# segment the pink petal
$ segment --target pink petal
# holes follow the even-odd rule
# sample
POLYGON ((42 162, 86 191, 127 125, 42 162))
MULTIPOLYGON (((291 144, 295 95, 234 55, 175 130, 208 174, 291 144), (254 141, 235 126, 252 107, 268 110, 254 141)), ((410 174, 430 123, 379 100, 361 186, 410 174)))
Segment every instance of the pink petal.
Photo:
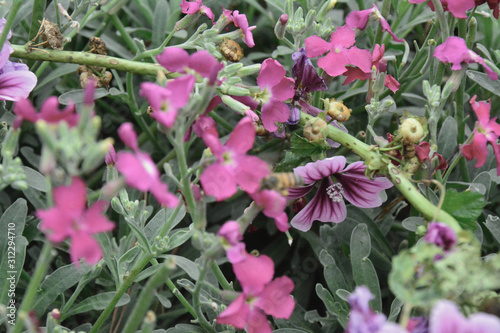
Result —
POLYGON ((62 210, 57 207, 55 207, 45 210, 37 210, 36 215, 41 221, 40 226, 40 230, 46 234, 48 239, 52 241, 57 243, 61 242, 71 235, 73 231, 73 218, 68 214, 62 210))
POLYGON ((387 75, 385 79, 384 85, 388 88, 394 93, 399 89, 400 85, 400 84, 395 78, 390 75, 387 75))
POLYGON ((243 238, 239 224, 235 221, 227 221, 229 222, 225 222, 219 230, 217 234, 217 235, 226 239, 229 244, 234 246, 235 245, 239 243, 243 238))
POLYGON ((16 100, 20 98, 27 98, 36 85, 37 81, 37 78, 35 74, 29 71, 11 71, 11 72, 0 74, 0 100, 7 100, 12 101, 16 100))
POLYGON ((207 130, 209 129, 213 129, 216 127, 216 123, 214 119, 208 116, 201 116, 197 118, 193 124, 192 128, 195 133, 198 137, 202 138, 207 130))
POLYGON ((345 157, 341 156, 336 156, 334 157, 328 158, 314 162, 311 162, 303 166, 298 167, 294 169, 294 173, 304 179, 305 184, 310 184, 332 175, 340 172, 344 169, 346 162, 345 157))
POLYGON ((296 188, 294 188, 288 189, 288 194, 287 199, 295 199, 300 198, 306 195, 314 188, 315 184, 315 182, 314 182, 309 185, 296 188))
POLYGON ((96 202, 85 211, 80 222, 80 230, 82 230, 89 234, 91 234, 110 231, 114 229, 115 225, 114 223, 110 221, 103 215, 106 209, 108 204, 104 201, 101 200, 96 202))
POLYGON ((264 128, 270 132, 276 131, 279 127, 274 123, 279 122, 286 122, 288 119, 290 114, 290 110, 287 105, 272 98, 270 102, 262 106, 262 110, 261 115, 264 128))
POLYGON ((234 171, 235 180, 237 184, 241 187, 241 189, 248 193, 252 193, 256 192, 259 188, 261 179, 269 175, 270 173, 269 167, 266 162, 261 160, 255 156, 250 156, 244 155, 236 158, 237 166, 234 171))
POLYGON ((159 203, 163 206, 173 208, 177 206, 179 202, 179 199, 173 194, 169 192, 168 193, 168 188, 166 184, 162 183, 158 178, 158 181, 154 182, 149 189, 159 203))
POLYGON ((51 96, 45 100, 41 107, 39 117, 49 123, 57 123, 61 121, 67 121, 70 126, 75 126, 78 119, 78 115, 74 113, 75 111, 74 105, 71 103, 62 111, 59 110, 59 104, 57 96, 51 96))
POLYGON ((211 9, 209 7, 205 6, 201 6, 201 10, 200 11, 208 17, 212 22, 212 24, 216 23, 214 21, 215 16, 211 9))
POLYGON ((118 134, 121 140, 129 147, 135 151, 138 150, 137 137, 136 133, 133 128, 133 125, 130 123, 125 123, 120 126, 118 130, 118 134))
POLYGON ((490 119, 491 100, 488 100, 488 102, 484 101, 480 101, 476 102, 477 94, 470 99, 470 103, 479 121, 479 125, 484 128, 488 123, 490 119))
POLYGON ((361 80, 366 80, 371 78, 371 74, 370 73, 366 73, 360 69, 355 67, 348 67, 346 72, 342 74, 347 77, 346 78, 343 84, 344 85, 348 84, 358 79, 361 80))
POLYGON ((386 177, 378 177, 374 180, 369 180, 364 174, 365 167, 362 162, 356 162, 351 164, 340 174, 334 175, 342 185, 344 190, 344 197, 355 206, 363 208, 369 208, 381 206, 382 202, 379 193, 383 190, 392 187, 393 185, 386 177))
POLYGON ((54 190, 53 194, 55 205, 65 212, 70 216, 74 218, 79 218, 82 214, 87 205, 86 194, 86 187, 84 182, 80 178, 74 177, 71 184, 68 186, 62 186, 58 187, 54 190))
POLYGON ((180 108, 185 106, 189 100, 191 92, 192 92, 196 79, 193 75, 186 75, 181 77, 180 77, 168 82, 167 84, 167 88, 171 93, 170 102, 173 108, 180 108))
POLYGON ((459 311, 456 305, 450 301, 446 300, 441 300, 436 303, 432 309, 430 314, 429 327, 429 333, 451 333, 462 332, 462 328, 463 328, 467 325, 466 320, 463 316, 459 311))
POLYGON ((462 153, 468 160, 472 160, 474 157, 477 161, 475 167, 477 168, 483 166, 486 161, 488 152, 487 147, 487 140, 484 134, 480 133, 476 131, 475 135, 471 144, 466 145, 462 146, 462 153))
POLYGON ((281 216, 284 211, 286 207, 286 199, 281 195, 277 192, 273 190, 262 190, 255 195, 254 199, 258 205, 263 207, 263 212, 266 216, 274 218, 281 216))
POLYGON ((490 141, 493 147, 496 159, 497 165, 497 176, 500 176, 500 144, 497 144, 498 136, 494 142, 492 142, 490 141))
POLYGON ((125 180, 127 184, 143 192, 148 191, 155 182, 159 181, 159 173, 154 163, 148 155, 144 153, 140 153, 133 154, 129 152, 119 152, 117 155, 117 159, 116 166, 119 172, 125 176, 125 180))
POLYGON ((331 52, 324 57, 318 59, 318 66, 326 71, 328 75, 333 77, 341 75, 348 70, 346 67, 350 63, 346 53, 344 52, 339 53, 331 52))
POLYGON ((308 231, 311 227, 313 222, 316 220, 323 222, 331 222, 338 223, 345 220, 347 213, 345 204, 343 200, 339 202, 335 202, 327 196, 326 189, 333 184, 330 178, 328 178, 322 181, 317 193, 314 197, 291 221, 292 226, 301 231, 308 231))
POLYGON ((171 72, 185 72, 184 68, 188 67, 189 61, 189 53, 185 50, 181 48, 175 47, 168 47, 159 55, 156 58, 160 65, 161 65, 171 72))
POLYGON ((263 290, 265 285, 271 281, 274 275, 274 262, 268 256, 262 255, 258 257, 248 254, 244 261, 234 264, 233 265, 233 270, 242 287, 245 294, 257 295, 263 290))
POLYGON ((446 63, 452 63, 452 70, 460 70, 462 67, 461 62, 470 62, 471 58, 470 54, 465 42, 462 38, 451 36, 444 43, 437 46, 434 52, 434 57, 438 58, 441 62, 446 63))
POLYGON ((14 104, 13 110, 16 115, 16 119, 14 122, 14 127, 18 128, 21 124, 23 120, 26 120, 35 123, 38 119, 38 114, 30 101, 30 100, 22 98, 16 101, 14 104))
POLYGON ((222 324, 226 324, 231 325, 239 329, 244 329, 246 325, 250 308, 246 301, 246 297, 242 292, 217 318, 217 323, 222 324))
POLYGON ((372 56, 369 50, 360 49, 356 47, 353 47, 343 52, 349 60, 348 64, 353 65, 359 67, 363 71, 367 73, 371 73, 372 67, 372 56))
POLYGON ((454 16, 458 18, 467 18, 467 16, 466 11, 473 8, 475 5, 475 1, 473 0, 448 0, 447 3, 448 9, 453 15, 454 16))
POLYGON ((279 231, 284 232, 288 231, 290 227, 288 223, 288 217, 286 213, 284 211, 282 214, 274 218, 276 227, 279 231))
POLYGON ((272 333, 272 330, 270 325, 266 317, 259 309, 255 308, 250 311, 250 312, 248 316, 248 320, 247 333, 272 333))
POLYGON ((332 33, 330 43, 331 43, 334 50, 338 49, 339 50, 343 48, 348 48, 355 44, 355 31, 351 28, 347 26, 340 26, 332 33))
POLYGON ((212 153, 220 159, 222 159, 222 154, 224 153, 225 149, 225 148, 221 143, 218 136, 218 133, 215 127, 208 127, 210 128, 206 128, 203 134, 202 138, 205 144, 205 145, 211 149, 212 153))
POLYGON ((500 319, 496 316, 490 314, 482 313, 477 313, 470 315, 468 320, 470 328, 469 327, 471 333, 483 333, 496 332, 500 332, 500 319))
POLYGON ((198 51, 191 55, 189 62, 189 67, 193 69, 197 72, 203 77, 208 78, 211 85, 216 80, 218 72, 225 66, 216 60, 214 56, 213 56, 205 50, 201 50, 203 51, 198 51))
POLYGON ((294 283, 290 278, 283 276, 275 279, 266 285, 260 296, 255 303, 255 306, 259 307, 267 314, 277 318, 289 319, 294 309, 295 303, 290 294, 294 288, 294 283))
POLYGON ((261 68, 259 74, 257 78, 257 83, 261 89, 268 87, 273 87, 279 83, 285 77, 286 73, 285 69, 282 66, 278 61, 270 58, 268 58, 262 63, 261 68))
POLYGON ((306 51, 307 57, 312 58, 320 56, 332 49, 332 45, 324 40, 318 36, 313 35, 305 39, 304 43, 306 51))
POLYGON ((295 93, 295 91, 293 87, 294 83, 294 79, 285 77, 276 85, 272 87, 271 91, 272 93, 272 98, 274 98, 280 101, 284 101, 293 97, 295 93))
POLYGON ((178 112, 178 110, 174 109, 167 111, 155 111, 151 113, 151 117, 157 121, 162 125, 167 128, 172 128, 174 125, 177 118, 178 112))
POLYGON ((220 163, 216 162, 205 169, 201 175, 200 180, 206 195, 215 197, 217 201, 221 201, 226 199, 234 195, 237 191, 236 179, 230 168, 224 166, 220 163))
POLYGON ((371 13, 373 12, 374 8, 373 8, 365 10, 351 12, 346 18, 346 26, 347 26, 353 29, 357 29, 364 30, 368 22, 371 13))
POLYGON ((231 150, 240 154, 244 154, 253 147, 255 139, 255 127, 253 123, 250 118, 244 116, 238 123, 232 132, 225 146, 231 150))
POLYGON ((92 265, 96 264, 102 257, 102 252, 98 242, 85 232, 79 232, 72 235, 71 240, 70 249, 69 247, 71 261, 75 264, 75 266, 79 267, 79 259, 83 258, 87 264, 92 265))

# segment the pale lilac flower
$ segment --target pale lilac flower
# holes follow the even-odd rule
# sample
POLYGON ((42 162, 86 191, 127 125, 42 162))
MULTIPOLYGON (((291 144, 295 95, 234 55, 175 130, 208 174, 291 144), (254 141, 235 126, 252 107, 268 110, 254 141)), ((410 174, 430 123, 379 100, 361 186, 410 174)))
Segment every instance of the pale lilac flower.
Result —
POLYGON ((467 48, 465 40, 459 37, 451 36, 444 43, 437 46, 434 53, 434 57, 438 58, 442 63, 451 63, 452 65, 451 70, 461 70, 463 65, 461 64, 477 63, 483 66, 490 79, 494 80, 498 80, 498 74, 491 69, 485 62, 483 58, 467 48))
POLYGON ((79 259, 83 258, 88 264, 92 265, 98 262, 102 258, 102 254, 99 243, 91 236, 96 233, 111 231, 115 225, 103 215, 107 205, 105 201, 98 201, 93 204, 87 209, 86 189, 85 184, 80 178, 74 177, 70 186, 62 186, 54 189, 53 194, 55 206, 46 210, 38 210, 36 214, 41 220, 40 229, 47 234, 48 239, 57 243, 61 242, 67 238, 70 238, 71 242, 69 250, 71 259, 75 266, 79 266, 79 259))
POLYGON ((141 88, 140 95, 146 97, 153 111, 150 115, 162 125, 168 128, 172 128, 178 115, 178 111, 187 104, 197 78, 191 75, 187 75, 172 80, 168 82, 166 87, 162 87, 156 84, 149 82, 145 82, 141 84, 141 88))
MULTIPOLYGON (((0 100, 5 100, 14 101, 20 98, 27 98, 36 85, 37 81, 36 75, 30 71, 27 65, 20 63, 14 63, 8 60, 9 57, 14 51, 9 41, 12 35, 11 31, 9 30, 8 34, 0 53, 0 100)), ((2 33, 6 21, 3 17, 0 21, 0 34, 2 33)))
POLYGON ((217 161, 206 168, 201 175, 200 180, 205 193, 210 196, 214 196, 219 202, 230 197, 236 193, 238 184, 246 193, 253 193, 257 191, 260 185, 260 180, 265 177, 270 173, 267 163, 254 156, 246 155, 246 152, 252 148, 255 140, 255 128, 252 121, 248 117, 244 117, 236 126, 225 145, 222 145, 214 128, 206 130, 203 136, 204 142, 211 150, 217 159, 217 161))
POLYGON ((295 92, 292 86, 294 82, 293 79, 285 77, 286 71, 278 61, 268 58, 263 62, 257 79, 257 83, 262 91, 256 98, 258 100, 262 102, 261 110, 262 110, 261 116, 264 128, 270 132, 275 132, 278 128, 275 122, 285 122, 288 120, 290 113, 288 106, 283 102, 293 97, 295 92))
POLYGON ((318 66, 323 69, 331 76, 336 76, 341 75, 347 71, 347 65, 357 66, 365 72, 371 71, 371 51, 359 49, 354 45, 355 41, 355 31, 347 26, 341 26, 334 31, 331 36, 330 42, 326 42, 321 38, 317 36, 313 36, 306 38, 305 43, 306 52, 308 57, 312 58, 320 56, 328 52, 326 56, 318 59, 318 66))
POLYGON ((161 182, 160 174, 155 164, 147 153, 142 152, 138 149, 137 136, 131 123, 124 123, 119 128, 118 133, 122 141, 134 151, 133 153, 129 152, 118 152, 116 163, 117 170, 125 176, 125 182, 129 185, 143 192, 150 191, 161 205, 171 207, 177 206, 178 202, 178 198, 169 192, 167 185, 161 182))
POLYGON ((189 1, 183 0, 182 1, 180 5, 181 7, 181 12, 185 14, 192 15, 198 13, 206 15, 214 24, 214 17, 215 17, 211 9, 208 7, 202 4, 202 0, 189 1))
MULTIPOLYGON (((466 11, 473 8, 475 4, 475 0, 440 0, 444 11, 450 11, 454 17, 461 18, 467 18, 466 11)), ((428 0, 409 0, 410 3, 416 4, 424 2, 428 0)), ((434 10, 434 6, 431 0, 428 3, 432 10, 434 10)))
POLYGON ((500 332, 500 319, 496 316, 484 313, 475 313, 466 318, 461 314, 457 306, 452 302, 448 300, 441 300, 436 303, 431 310, 429 323, 429 333, 496 333, 500 332))
POLYGON ((370 18, 373 18, 379 22, 381 26, 383 31, 387 31, 391 35, 395 41, 401 42, 405 41, 403 39, 399 39, 393 32, 389 24, 385 18, 381 14, 377 6, 374 4, 372 8, 370 9, 358 11, 354 11, 349 14, 346 19, 346 25, 351 28, 356 29, 364 30, 370 18))
POLYGON ((250 195, 257 205, 263 208, 263 213, 267 216, 275 219, 275 223, 277 228, 282 232, 286 232, 289 228, 288 221, 288 215, 284 212, 286 207, 286 199, 279 193, 273 190, 263 190, 250 195))
POLYGON ((303 231, 309 230, 314 220, 337 223, 341 222, 346 218, 347 212, 344 198, 357 207, 366 208, 373 208, 381 205, 382 201, 379 195, 380 191, 390 188, 393 184, 384 177, 378 177, 370 181, 364 174, 365 167, 362 162, 355 162, 346 167, 346 159, 342 155, 306 164, 294 169, 294 173, 302 177, 307 185, 299 188, 290 189, 288 198, 293 199, 305 196, 319 183, 319 187, 313 199, 291 220, 291 225, 297 229, 303 231))
POLYGON ((272 280, 274 273, 274 263, 270 258, 264 255, 257 257, 246 254, 245 260, 233 265, 233 269, 236 276, 242 285, 243 291, 217 318, 218 324, 228 324, 240 329, 246 328, 248 333, 271 333, 272 329, 266 318, 266 314, 271 315, 276 318, 289 318, 294 309, 295 303, 290 294, 294 287, 292 280, 285 276, 272 280))
POLYGON ((462 146, 462 152, 469 161, 475 158, 477 162, 475 167, 482 167, 486 161, 488 151, 487 148, 487 141, 491 144, 495 153, 497 164, 497 175, 500 176, 500 144, 497 142, 500 135, 500 124, 496 123, 497 117, 489 119, 491 106, 490 101, 480 101, 476 102, 476 95, 470 101, 473 109, 478 119, 478 126, 474 132, 473 142, 462 146))
POLYGON ((74 104, 70 103, 64 110, 60 111, 58 99, 56 96, 51 96, 45 100, 41 107, 40 113, 37 113, 30 100, 23 98, 17 100, 14 104, 13 110, 16 115, 13 124, 13 128, 19 128, 24 120, 35 123, 39 120, 42 120, 50 124, 56 124, 62 121, 66 121, 71 128, 77 125, 80 116, 75 111, 74 104))
POLYGON ((177 47, 167 47, 161 54, 156 57, 157 61, 170 72, 186 73, 189 69, 193 70, 203 77, 209 79, 209 84, 213 85, 217 78, 218 72, 225 66, 216 60, 214 56, 213 56, 205 50, 197 51, 191 55, 184 49, 177 47))

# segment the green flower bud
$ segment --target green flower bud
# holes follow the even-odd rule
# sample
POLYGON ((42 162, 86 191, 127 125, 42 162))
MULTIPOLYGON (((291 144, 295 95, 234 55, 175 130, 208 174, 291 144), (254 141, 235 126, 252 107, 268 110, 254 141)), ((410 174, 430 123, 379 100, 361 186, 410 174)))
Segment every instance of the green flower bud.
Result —
POLYGON ((425 131, 421 123, 417 120, 413 118, 406 118, 402 123, 399 128, 399 133, 407 143, 417 143, 421 141, 425 135, 425 131))
POLYGON ((111 206, 114 211, 123 216, 126 216, 125 210, 121 203, 120 199, 119 199, 116 197, 114 197, 111 201, 111 206))
POLYGON ((89 151, 82 164, 81 169, 83 173, 87 173, 92 171, 104 162, 104 158, 113 144, 114 140, 112 138, 108 138, 101 141, 96 145, 91 147, 89 151))
POLYGON ((245 111, 249 110, 249 107, 246 105, 238 101, 227 95, 221 95, 223 103, 233 110, 244 115, 245 115, 245 111))

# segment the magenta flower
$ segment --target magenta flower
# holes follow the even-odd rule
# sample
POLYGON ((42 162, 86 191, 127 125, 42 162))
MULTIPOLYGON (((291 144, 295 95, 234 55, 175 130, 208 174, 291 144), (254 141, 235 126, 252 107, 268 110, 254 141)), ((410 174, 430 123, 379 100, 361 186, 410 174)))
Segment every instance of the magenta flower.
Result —
POLYGON ((193 130, 198 137, 202 138, 205 131, 210 128, 215 128, 216 124, 213 118, 206 115, 209 113, 223 101, 219 95, 215 95, 209 103, 203 114, 198 117, 189 128, 186 132, 184 136, 184 142, 190 141, 191 135, 193 130))
POLYGON ((428 227, 427 232, 425 236, 425 240, 426 242, 434 244, 439 247, 443 248, 444 251, 448 251, 456 245, 457 241, 457 237, 454 231, 449 226, 444 223, 440 222, 431 222, 428 227))
POLYGON ((263 62, 257 79, 257 83, 263 92, 256 97, 256 99, 262 102, 261 110, 262 110, 261 116, 264 128, 270 132, 275 132, 278 128, 275 122, 285 122, 288 120, 290 113, 288 106, 282 102, 293 97, 295 92, 292 86, 294 82, 293 79, 285 77, 286 71, 278 61, 268 58, 263 62))
POLYGON ((203 172, 200 178, 205 194, 213 196, 219 201, 227 199, 236 193, 238 184, 246 193, 253 193, 257 191, 260 185, 260 180, 265 177, 270 173, 267 163, 254 156, 249 156, 245 153, 252 148, 255 140, 255 128, 252 121, 248 117, 244 117, 236 126, 225 145, 222 145, 214 128, 205 131, 203 138, 204 142, 211 150, 217 159, 217 161, 206 168, 203 172))
MULTIPOLYGON (((454 17, 461 18, 467 18, 466 11, 473 8, 475 4, 475 0, 440 0, 443 7, 444 11, 450 11, 454 17)), ((424 2, 428 0, 409 0, 410 3, 417 4, 424 2)), ((434 6, 431 0, 428 3, 432 10, 434 10, 434 6)))
MULTIPOLYGON (((386 72, 387 68, 387 61, 383 57, 385 50, 385 44, 380 47, 377 43, 374 47, 373 54, 371 55, 372 67, 374 66, 380 72, 386 72)), ((345 73, 342 74, 347 77, 346 78, 343 84, 345 85, 350 83, 357 79, 362 80, 367 80, 371 79, 372 71, 364 72, 362 69, 354 67, 349 67, 345 73)), ((400 84, 395 78, 388 74, 386 74, 384 85, 388 88, 394 93, 400 88, 400 84)))
POLYGON ((263 208, 263 213, 267 216, 275 219, 275 223, 277 228, 282 232, 286 232, 289 228, 288 221, 288 215, 284 212, 286 207, 286 199, 279 193, 273 190, 263 190, 250 195, 257 204, 263 208))
POLYGON ((469 161, 475 158, 477 162, 475 167, 482 167, 486 161, 488 151, 487 148, 487 142, 490 142, 494 150, 497 162, 497 175, 500 176, 500 144, 497 142, 500 135, 500 124, 496 123, 497 116, 489 120, 491 106, 490 102, 482 101, 476 102, 476 95, 470 101, 473 109, 478 119, 478 125, 474 132, 474 136, 471 144, 462 145, 462 152, 469 161))
POLYGON ((245 260, 232 266, 236 276, 242 285, 243 291, 217 318, 218 324, 228 324, 240 329, 246 328, 248 333, 271 333, 272 329, 266 318, 266 314, 271 315, 276 318, 289 318, 294 309, 295 303, 290 294, 294 287, 292 280, 285 276, 272 280, 274 273, 274 263, 270 258, 264 255, 257 257, 247 254, 245 260))
POLYGON ((344 197, 352 204, 358 207, 365 208, 370 208, 379 206, 383 203, 378 194, 383 190, 390 188, 393 184, 384 177, 378 177, 374 180, 367 179, 364 174, 365 167, 362 162, 355 162, 346 167, 346 159, 342 156, 337 156, 309 163, 294 169, 294 173, 302 177, 307 185, 302 187, 289 190, 289 199, 293 199, 302 197, 309 193, 314 187, 316 183, 320 184, 317 192, 313 199, 292 219, 291 225, 297 229, 305 232, 311 228, 313 221, 318 220, 322 222, 331 222, 338 223, 343 221, 346 217, 347 212, 344 197))
POLYGON ((196 0, 193 2, 189 2, 185 0, 182 0, 181 5, 180 3, 181 8, 181 12, 185 14, 192 15, 198 13, 206 15, 214 24, 214 17, 215 17, 211 9, 208 7, 202 4, 202 0, 196 0))
POLYGON ((430 144, 426 141, 422 141, 417 145, 415 145, 415 152, 417 157, 421 163, 425 163, 432 166, 433 162, 437 163, 436 170, 446 170, 448 166, 446 161, 442 155, 434 151, 432 153, 432 157, 431 154, 430 144))
POLYGON ((235 264, 243 261, 246 257, 246 253, 245 244, 242 242, 243 238, 239 224, 235 221, 228 221, 221 227, 217 235, 224 239, 223 246, 225 248, 228 259, 232 264, 235 264))
POLYGON ((119 128, 118 133, 122 141, 134 151, 133 153, 129 152, 120 152, 117 154, 116 163, 117 170, 125 176, 125 182, 129 185, 143 192, 150 191, 161 205, 171 207, 177 206, 178 202, 178 198, 174 195, 168 192, 168 188, 166 184, 162 183, 160 179, 160 174, 155 164, 149 155, 138 150, 137 137, 131 123, 124 123, 119 128))
POLYGON ((430 315, 429 333, 491 333, 500 332, 500 319, 496 316, 484 313, 475 313, 466 318, 461 314, 457 306, 453 302, 446 300, 441 300, 436 303, 432 309, 430 315))
POLYGON ((461 64, 477 63, 483 66, 490 79, 494 80, 498 80, 498 74, 492 70, 489 66, 487 66, 483 58, 467 48, 465 41, 459 37, 451 36, 442 44, 436 47, 434 54, 434 56, 444 63, 451 63, 452 65, 451 70, 461 70, 463 65, 461 64))
POLYGON ((358 11, 354 11, 349 14, 346 19, 346 25, 353 29, 357 29, 364 30, 370 18, 373 18, 379 22, 381 26, 383 31, 387 31, 391 35, 395 41, 402 42, 405 40, 397 38, 391 29, 390 25, 387 21, 381 14, 377 6, 374 4, 372 8, 370 9, 358 11))
POLYGON ((16 115, 16 117, 13 124, 14 128, 19 128, 24 120, 34 123, 39 120, 42 120, 50 124, 56 124, 62 121, 67 122, 70 127, 76 126, 80 116, 75 112, 75 108, 73 104, 69 104, 64 110, 60 111, 58 99, 56 96, 51 96, 45 100, 41 107, 40 113, 37 113, 30 100, 24 98, 17 100, 14 104, 13 110, 16 115))
POLYGON ((191 69, 198 73, 201 77, 208 78, 210 86, 214 84, 217 78, 218 72, 225 66, 216 60, 215 57, 204 50, 195 52, 191 55, 184 49, 177 47, 168 47, 161 54, 156 57, 157 61, 170 72, 178 72, 182 74, 191 69))
POLYGON ((358 286, 349 298, 349 302, 351 309, 348 325, 345 333, 407 333, 405 330, 396 324, 387 321, 385 316, 382 314, 377 314, 370 308, 369 303, 374 297, 366 286, 358 286))
POLYGON ((306 38, 305 42, 306 52, 309 58, 317 57, 329 52, 326 56, 318 59, 318 66, 323 69, 331 76, 336 76, 341 75, 347 71, 346 65, 351 65, 359 67, 362 71, 367 72, 371 70, 372 61, 370 51, 359 49, 354 45, 355 41, 355 34, 354 30, 347 26, 341 26, 334 31, 331 36, 330 42, 327 42, 317 36, 313 36, 306 38))
POLYGON ((110 145, 109 151, 108 152, 105 156, 105 161, 106 165, 110 166, 111 165, 115 165, 116 161, 116 152, 113 145, 110 145))
MULTIPOLYGON (((13 63, 8 60, 10 54, 14 52, 9 40, 12 34, 9 29, 8 35, 0 52, 0 100, 5 100, 14 101, 20 98, 27 98, 36 85, 37 81, 36 75, 30 71, 26 65, 21 63, 13 63)), ((2 32, 7 19, 2 18, 0 21, 0 35, 2 32)))
POLYGON ((257 26, 249 26, 249 24, 247 18, 245 14, 240 14, 238 10, 234 10, 236 11, 233 11, 232 16, 235 26, 241 29, 243 36, 243 40, 247 46, 251 48, 255 46, 255 45, 252 32, 256 27, 257 26))
POLYGON ((71 243, 69 249, 71 261, 77 266, 79 266, 79 259, 83 258, 88 264, 92 265, 98 262, 102 257, 102 253, 98 243, 92 236, 92 234, 109 231, 114 228, 114 224, 107 219, 103 214, 107 205, 105 201, 97 201, 86 210, 87 203, 85 183, 79 178, 75 177, 69 186, 62 186, 54 189, 53 193, 55 206, 46 210, 38 210, 36 214, 41 220, 40 229, 47 234, 48 239, 57 243, 64 241, 66 238, 70 238, 71 243))
POLYGON ((172 128, 177 117, 179 109, 185 106, 189 100, 190 95, 193 89, 196 79, 193 75, 187 75, 172 80, 167 83, 167 87, 162 87, 156 84, 148 82, 141 83, 140 95, 146 97, 153 111, 151 117, 158 121, 162 125, 168 128, 172 128))

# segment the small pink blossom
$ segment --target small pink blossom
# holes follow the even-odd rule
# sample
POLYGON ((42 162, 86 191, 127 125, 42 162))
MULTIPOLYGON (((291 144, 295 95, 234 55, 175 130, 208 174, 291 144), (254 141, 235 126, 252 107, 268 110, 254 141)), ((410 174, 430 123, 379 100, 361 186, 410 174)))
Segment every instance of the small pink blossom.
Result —
MULTIPOLYGON (((475 0, 440 0, 444 11, 450 11, 454 17, 461 18, 467 18, 466 11, 473 8, 475 5, 475 0)), ((417 4, 424 2, 428 0, 409 0, 410 3, 417 4)), ((432 10, 434 10, 434 6, 431 0, 428 3, 432 10)))
POLYGON ((243 238, 239 224, 235 221, 228 221, 221 227, 217 235, 221 237, 225 240, 223 247, 225 248, 228 259, 232 264, 236 264, 246 259, 246 253, 245 244, 242 242, 243 238))
POLYGON ((38 210, 37 215, 41 220, 40 229, 47 234, 48 239, 57 243, 61 242, 67 238, 70 238, 71 242, 69 250, 71 259, 75 266, 79 266, 79 259, 83 258, 88 264, 92 265, 98 262, 102 257, 102 253, 97 241, 91 236, 96 233, 111 231, 115 226, 103 214, 107 205, 105 201, 97 201, 86 210, 87 203, 85 183, 79 178, 75 177, 69 186, 62 186, 55 189, 53 193, 55 206, 46 210, 38 210))
POLYGON ((358 11, 354 11, 349 14, 346 19, 346 25, 351 28, 356 29, 364 30, 370 18, 373 18, 379 22, 381 26, 383 31, 387 31, 391 35, 395 41, 401 42, 405 41, 403 39, 399 39, 393 32, 389 24, 385 18, 381 14, 377 6, 374 4, 372 8, 370 9, 358 11))
POLYGON ((156 84, 148 82, 141 83, 140 95, 146 97, 153 111, 151 117, 167 128, 172 128, 177 117, 179 109, 185 106, 189 100, 190 95, 193 89, 196 79, 193 75, 187 75, 172 80, 167 83, 167 87, 162 87, 156 84))
POLYGON ((214 24, 214 17, 215 17, 211 9, 208 7, 202 4, 202 0, 189 1, 183 0, 182 1, 180 5, 181 7, 181 12, 185 14, 192 15, 198 13, 206 15, 214 24))
POLYGON ((498 80, 498 74, 491 69, 485 62, 483 58, 467 48, 465 40, 459 37, 451 36, 442 44, 436 47, 434 54, 434 56, 444 63, 451 63, 452 65, 451 70, 461 70, 463 65, 461 64, 477 63, 483 66, 490 79, 494 80, 498 80))
POLYGON ((71 128, 77 125, 80 116, 75 111, 75 107, 71 102, 64 110, 60 111, 58 99, 56 96, 51 96, 45 100, 41 107, 40 113, 37 113, 29 99, 20 99, 15 102, 13 111, 16 115, 16 117, 13 124, 14 128, 19 128, 24 120, 34 123, 39 120, 43 120, 48 123, 52 124, 56 124, 62 121, 66 121, 71 128))
POLYGON ((167 47, 161 54, 156 57, 157 61, 170 72, 177 72, 182 74, 187 72, 187 70, 191 69, 195 71, 201 76, 209 79, 209 84, 213 85, 217 78, 218 72, 225 66, 216 60, 214 56, 213 56, 205 50, 195 52, 191 55, 184 49, 177 47, 167 47))
POLYGON ((476 168, 483 166, 486 161, 488 151, 487 148, 487 141, 491 144, 495 153, 497 164, 497 175, 500 176, 500 144, 497 142, 500 135, 500 124, 496 123, 497 117, 490 119, 490 112, 491 106, 490 101, 480 101, 476 102, 476 95, 470 101, 473 109, 478 119, 478 125, 474 133, 473 142, 462 146, 462 152, 467 159, 471 160, 475 158, 477 162, 475 166, 476 168))
POLYGON ((317 36, 313 36, 306 38, 305 43, 306 52, 308 57, 312 58, 320 56, 328 52, 326 56, 318 59, 318 66, 323 69, 331 76, 336 76, 341 75, 347 71, 347 65, 351 65, 359 67, 364 72, 370 72, 372 64, 370 51, 359 49, 354 45, 355 41, 355 34, 354 30, 347 26, 341 26, 334 31, 331 36, 330 42, 326 42, 321 38, 317 36))
POLYGON ((150 191, 161 205, 172 207, 178 206, 178 198, 169 192, 167 185, 161 182, 159 171, 149 155, 138 150, 137 137, 131 123, 125 123, 120 126, 118 133, 122 141, 128 146, 134 150, 134 152, 119 152, 117 155, 116 166, 118 171, 124 175, 127 185, 131 186, 143 192, 150 191))
POLYGON ((223 101, 219 95, 215 95, 209 103, 203 114, 196 118, 193 124, 189 128, 186 132, 184 139, 185 142, 189 141, 193 130, 198 137, 202 138, 205 131, 210 128, 215 128, 216 124, 213 118, 206 115, 209 113, 223 101))
POLYGON ((262 101, 262 114, 261 112, 263 127, 272 133, 278 129, 276 122, 286 122, 290 115, 290 110, 287 105, 282 102, 294 97, 295 91, 293 88, 294 79, 285 77, 286 71, 278 61, 268 58, 263 62, 257 79, 257 83, 263 92, 255 99, 262 101))
POLYGON ((266 318, 266 314, 271 315, 276 318, 282 318, 286 319, 290 317, 296 304, 290 294, 294 287, 292 280, 285 276, 272 280, 274 273, 274 263, 270 258, 264 255, 257 257, 246 254, 245 260, 232 266, 236 276, 242 285, 243 291, 217 318, 218 324, 228 324, 240 329, 246 328, 248 333, 271 333, 272 329, 266 318))
POLYGON ((105 161, 106 165, 114 165, 116 162, 116 152, 113 145, 110 145, 109 151, 108 152, 105 156, 105 161))
POLYGON ((217 161, 206 168, 201 175, 200 180, 205 193, 210 196, 214 196, 219 201, 224 200, 236 193, 238 184, 245 192, 252 193, 256 192, 260 185, 260 180, 265 177, 270 173, 267 163, 254 156, 246 155, 246 152, 252 148, 255 140, 255 128, 252 121, 248 117, 244 117, 236 126, 225 145, 222 145, 214 128, 205 131, 203 138, 204 142, 211 150, 217 159, 217 161))
POLYGON ((259 206, 263 207, 263 213, 267 216, 275 219, 275 223, 277 228, 282 232, 286 232, 289 228, 288 221, 288 215, 284 212, 286 207, 286 199, 279 193, 273 190, 263 190, 250 195, 252 198, 259 206))
POLYGON ((254 43, 252 31, 257 27, 255 26, 249 26, 249 24, 247 18, 245 14, 240 14, 238 10, 234 10, 232 14, 233 19, 236 27, 240 28, 243 34, 243 40, 247 46, 251 48, 255 46, 255 43, 254 43))

